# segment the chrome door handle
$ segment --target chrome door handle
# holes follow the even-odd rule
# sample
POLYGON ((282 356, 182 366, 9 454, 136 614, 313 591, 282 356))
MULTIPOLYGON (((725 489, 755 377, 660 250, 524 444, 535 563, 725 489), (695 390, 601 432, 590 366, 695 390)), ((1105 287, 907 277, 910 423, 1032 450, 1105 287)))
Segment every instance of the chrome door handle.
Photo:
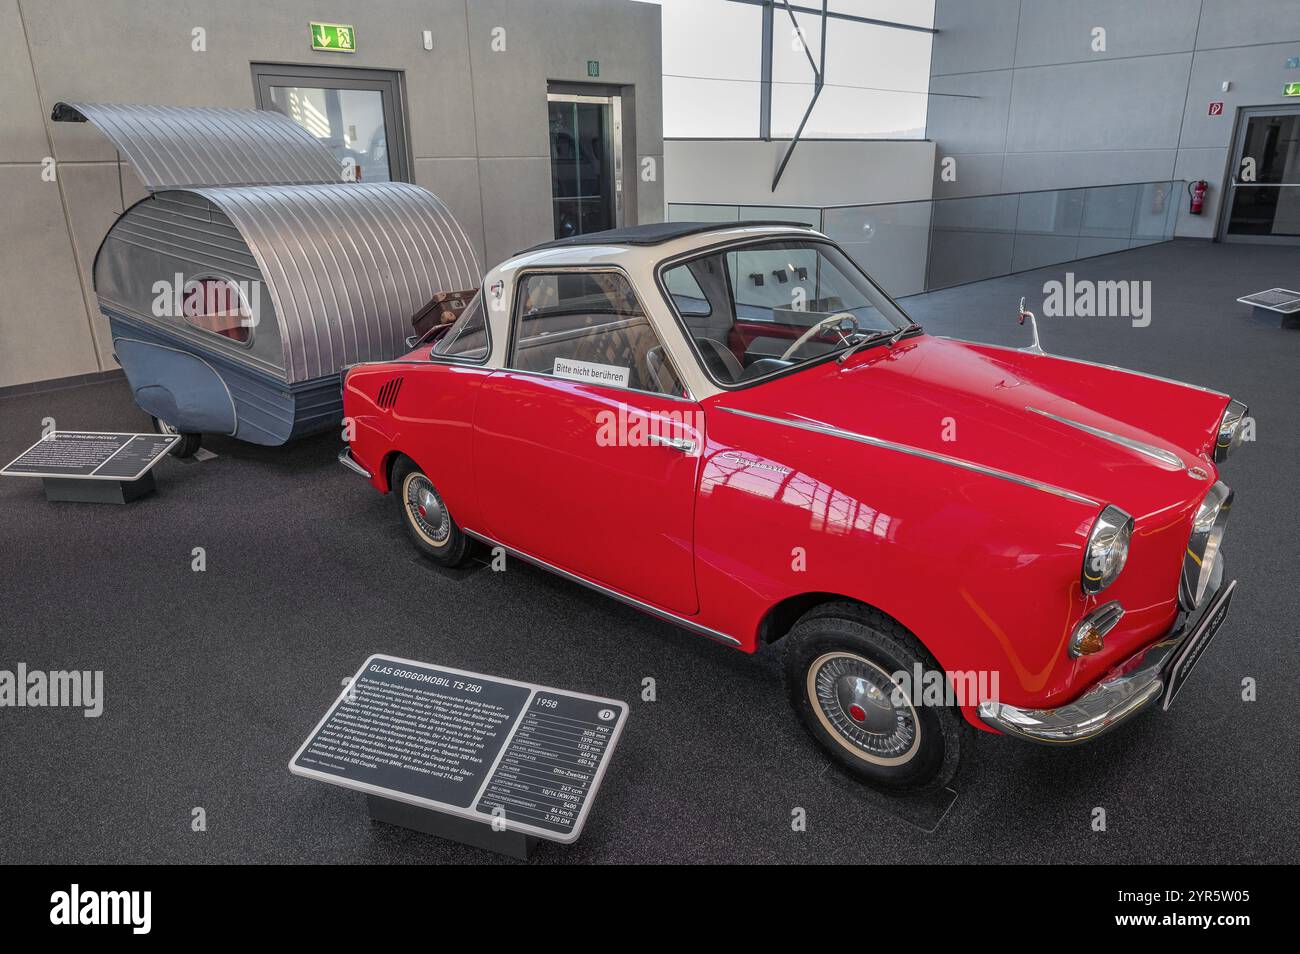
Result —
POLYGON ((649 442, 656 445, 670 447, 686 454, 694 454, 697 448, 696 441, 687 438, 677 437, 668 437, 655 434, 648 435, 649 442))

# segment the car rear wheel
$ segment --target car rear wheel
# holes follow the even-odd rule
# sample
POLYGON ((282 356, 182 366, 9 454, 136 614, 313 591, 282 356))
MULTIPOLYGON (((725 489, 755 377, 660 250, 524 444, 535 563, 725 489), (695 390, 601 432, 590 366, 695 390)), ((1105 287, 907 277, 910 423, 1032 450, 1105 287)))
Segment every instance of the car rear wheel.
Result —
POLYGON ((810 734, 835 761, 854 776, 876 787, 898 793, 916 793, 936 790, 946 785, 957 771, 968 729, 961 713, 951 706, 927 704, 921 686, 911 687, 916 673, 943 675, 936 662, 912 635, 885 615, 852 603, 834 603, 813 609, 799 619, 786 638, 785 676, 791 703, 810 734))
POLYGON ((174 446, 170 452, 173 456, 180 458, 187 458, 192 456, 200 449, 202 442, 202 435, 198 433, 181 432, 174 426, 156 417, 151 417, 152 424, 155 432, 169 436, 180 436, 181 440, 174 446))
POLYGON ((468 556, 469 541, 456 523, 432 482, 411 459, 403 456, 393 466, 391 486, 409 536, 422 554, 442 565, 452 567, 462 564, 468 556))

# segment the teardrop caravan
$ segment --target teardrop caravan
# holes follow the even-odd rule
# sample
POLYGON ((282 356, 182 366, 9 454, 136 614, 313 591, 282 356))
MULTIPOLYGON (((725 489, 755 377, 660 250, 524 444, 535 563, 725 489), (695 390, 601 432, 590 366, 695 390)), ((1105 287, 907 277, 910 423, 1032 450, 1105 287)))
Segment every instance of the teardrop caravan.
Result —
POLYGON ((471 299, 483 276, 469 238, 444 204, 428 190, 402 182, 345 182, 335 158, 311 134, 280 114, 260 110, 58 103, 51 116, 55 121, 90 122, 106 135, 140 177, 150 195, 124 211, 107 233, 94 259, 93 281, 101 312, 109 321, 115 357, 127 376, 135 401, 164 431, 184 433, 191 453, 205 432, 271 446, 337 426, 341 418, 340 370, 355 363, 393 358, 406 350, 413 318, 436 298, 471 299))

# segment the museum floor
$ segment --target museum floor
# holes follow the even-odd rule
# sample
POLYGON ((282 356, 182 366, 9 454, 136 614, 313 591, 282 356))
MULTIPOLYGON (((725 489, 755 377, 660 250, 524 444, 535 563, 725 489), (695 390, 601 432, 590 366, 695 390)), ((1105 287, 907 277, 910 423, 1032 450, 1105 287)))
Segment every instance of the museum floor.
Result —
MULTIPOLYGON (((543 844, 535 862, 1269 862, 1300 856, 1300 718, 1297 466, 1300 462, 1300 332, 1249 315, 1237 296, 1300 281, 1300 250, 1178 242, 932 293, 903 303, 932 332, 1014 345, 1027 341, 1014 316, 1019 297, 1041 303, 1044 283, 1070 269, 1080 278, 1151 280, 1154 319, 1143 329, 1123 319, 1043 319, 1040 324, 1045 349, 1202 383, 1249 401, 1259 435, 1225 466, 1236 495, 1226 548, 1229 572, 1242 582, 1229 621, 1169 714, 1151 713, 1092 745, 1059 751, 980 734, 951 800, 895 803, 855 787, 830 768, 788 710, 774 650, 747 658, 526 565, 448 574, 416 558, 386 499, 337 464, 334 434, 275 450, 208 438, 215 460, 160 464, 157 495, 126 507, 45 503, 37 480, 0 479, 0 668, 104 669, 106 709, 98 720, 71 709, 0 709, 0 862, 480 862, 496 856, 369 821, 362 795, 292 776, 286 764, 348 677, 373 651, 628 700, 633 710, 582 839, 573 846, 543 844), (1244 677, 1258 681, 1258 701, 1241 701, 1244 677), (644 678, 656 680, 657 702, 640 701, 644 678), (807 810, 807 831, 790 830, 794 808, 807 810), (190 570, 194 547, 206 550, 206 572, 190 570), (206 810, 207 831, 191 831, 193 808, 206 810), (1107 831, 1091 830, 1096 807, 1106 808, 1107 831)), ((149 429, 119 381, 0 399, 0 457, 6 462, 36 439, 46 416, 65 429, 149 429)))

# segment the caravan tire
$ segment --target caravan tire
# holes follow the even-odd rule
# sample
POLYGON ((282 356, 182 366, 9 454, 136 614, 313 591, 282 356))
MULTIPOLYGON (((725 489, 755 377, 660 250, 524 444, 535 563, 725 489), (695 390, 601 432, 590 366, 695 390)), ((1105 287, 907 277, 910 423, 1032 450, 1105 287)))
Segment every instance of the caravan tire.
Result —
POLYGON ((180 458, 187 458, 192 456, 200 449, 202 442, 202 435, 198 433, 189 433, 181 432, 172 425, 155 417, 151 417, 152 425, 157 433, 170 436, 180 436, 181 440, 170 451, 171 455, 180 458))

